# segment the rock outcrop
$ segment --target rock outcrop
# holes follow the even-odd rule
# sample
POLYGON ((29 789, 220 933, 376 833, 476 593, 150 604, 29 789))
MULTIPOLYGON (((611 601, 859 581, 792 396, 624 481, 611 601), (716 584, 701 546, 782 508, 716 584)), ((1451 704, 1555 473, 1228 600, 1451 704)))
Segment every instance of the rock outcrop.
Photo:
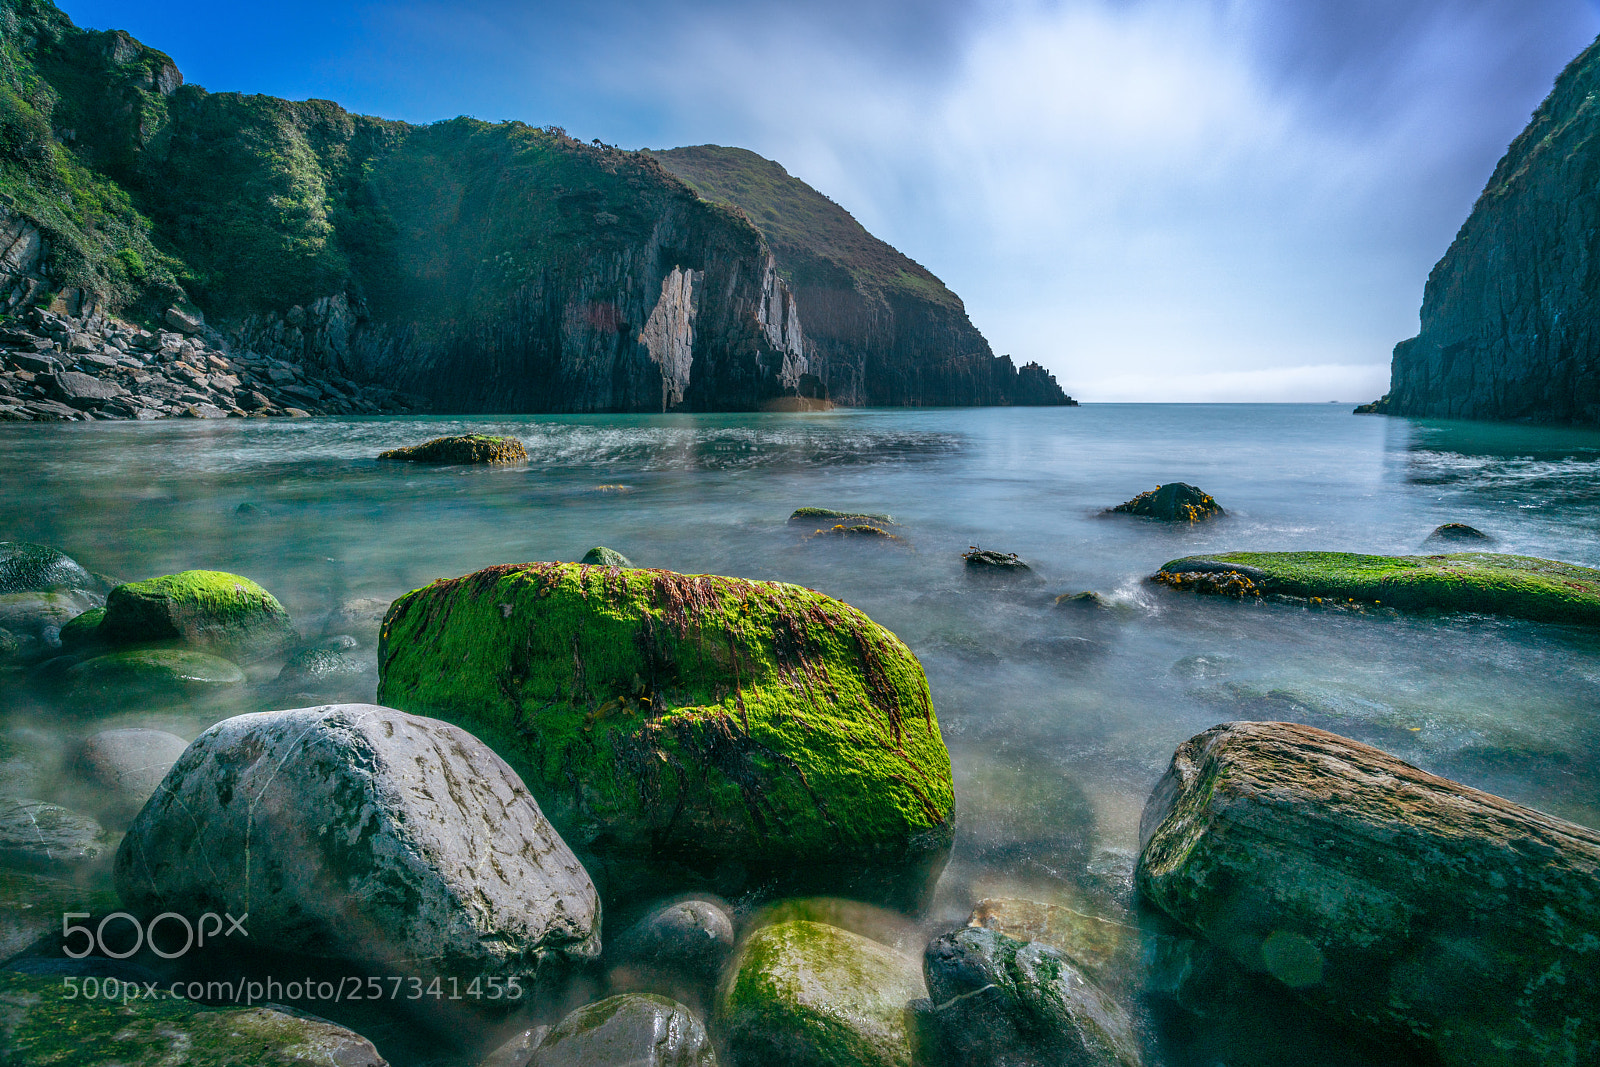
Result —
POLYGON ((387 450, 379 454, 378 459, 438 464, 500 464, 524 461, 528 458, 524 444, 516 438, 478 434, 466 434, 433 439, 422 444, 387 450))
POLYGON ((1195 523, 1223 516, 1227 513, 1210 495, 1187 483, 1178 482, 1161 485, 1107 510, 1107 514, 1124 513, 1161 521, 1195 523))
POLYGON ((1600 47, 1597 43, 1573 60, 1501 160, 1454 242, 1430 274, 1421 307, 1421 332, 1394 349, 1390 391, 1374 412, 1406 416, 1600 423, 1600 292, 1593 279, 1593 233, 1600 224, 1600 118, 1593 103, 1600 86, 1600 47))
POLYGON ((1382 1037, 1429 1044, 1446 1064, 1592 1063, 1600 1053, 1600 891, 1600 833, 1426 773, 1378 750, 1313 728, 1294 724, 1237 722, 1215 727, 1180 745, 1141 816, 1138 888, 1147 900, 1254 972, 1267 974, 1320 1010, 1382 1037))

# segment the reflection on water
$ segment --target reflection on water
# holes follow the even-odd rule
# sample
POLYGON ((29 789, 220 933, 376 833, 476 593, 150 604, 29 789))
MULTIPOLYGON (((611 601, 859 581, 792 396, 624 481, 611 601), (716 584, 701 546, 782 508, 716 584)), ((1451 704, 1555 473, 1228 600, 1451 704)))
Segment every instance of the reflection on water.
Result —
MULTIPOLYGON (((1496 536, 1499 549, 1600 566, 1600 435, 1525 427, 1480 427, 1352 417, 1340 406, 1089 406, 1077 409, 834 412, 830 414, 0 426, 0 537, 54 544, 96 571, 128 579, 201 566, 247 574, 278 594, 308 640, 348 634, 355 669, 278 682, 278 661, 249 666, 247 684, 208 699, 147 705, 72 700, 7 681, 0 699, 0 793, 82 804, 85 790, 66 756, 81 737, 113 727, 144 727, 191 738, 212 721, 240 711, 373 696, 376 619, 390 598, 432 580, 498 563, 575 558, 604 543, 646 566, 798 582, 846 599, 901 635, 924 662, 956 770, 958 842, 922 931, 961 921, 981 897, 1031 896, 1137 923, 1130 883, 1141 805, 1179 742, 1220 720, 1292 718, 1370 742, 1426 768, 1577 820, 1600 826, 1600 641, 1588 634, 1529 623, 1200 600, 1143 582, 1164 560, 1205 550, 1314 548, 1412 553, 1436 524, 1463 521, 1496 536), (464 429, 521 436, 531 462, 501 469, 427 468, 375 461, 380 450, 464 429), (1174 529, 1099 511, 1171 479, 1196 483, 1223 503, 1230 517, 1208 526, 1174 529), (786 518, 800 504, 893 513, 908 546, 804 537, 786 518), (971 581, 959 556, 970 544, 1021 554, 1040 577, 1030 584, 971 581), (1055 595, 1095 590, 1107 605, 1060 609, 1055 595)), ((1297 1010, 1263 1003, 1253 1016, 1174 1014, 1160 998, 1141 1003, 1154 1063, 1396 1063, 1333 1032, 1306 1035, 1297 1010)), ((422 1045, 395 1039, 394 1059, 420 1063, 422 1045)))

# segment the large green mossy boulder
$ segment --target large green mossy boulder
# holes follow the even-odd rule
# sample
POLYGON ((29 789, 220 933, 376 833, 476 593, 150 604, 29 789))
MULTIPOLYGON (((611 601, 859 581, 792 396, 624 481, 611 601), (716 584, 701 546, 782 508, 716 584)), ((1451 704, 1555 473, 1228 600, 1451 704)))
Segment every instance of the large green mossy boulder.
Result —
POLYGON ((73 559, 54 549, 32 542, 0 542, 0 595, 30 592, 45 592, 68 589, 103 591, 102 582, 73 559))
POLYGON ((765 926, 748 937, 718 993, 715 1022, 733 1067, 911 1067, 911 1051, 905 1016, 907 1004, 927 995, 919 962, 857 934, 816 922, 798 920, 765 926))
POLYGON ((1178 559, 1164 564, 1153 580, 1178 588, 1241 595, 1283 595, 1343 602, 1375 603, 1399 609, 1498 614, 1540 621, 1600 626, 1600 570, 1532 557, 1484 553, 1461 553, 1425 556, 1384 556, 1334 552, 1235 552, 1178 559))
POLYGON ((385 621, 379 652, 381 703, 456 722, 489 743, 517 769, 551 819, 613 897, 689 884, 726 892, 774 885, 807 886, 889 897, 918 896, 949 850, 953 799, 949 761, 919 662, 900 640, 849 605, 800 586, 665 571, 600 569, 565 562, 496 567, 420 589, 396 601, 385 621))
POLYGON ((124 1067, 298 1067, 311 1063, 344 1067, 384 1067, 385 1061, 367 1039, 332 1023, 271 1008, 211 1009, 168 995, 169 985, 160 984, 154 997, 139 982, 93 981, 96 997, 85 997, 83 982, 64 982, 61 977, 36 977, 0 971, 0 1067, 82 1067, 114 1064, 124 1067), (115 986, 115 995, 104 995, 107 986, 115 986))
POLYGON ((109 700, 196 696, 237 686, 245 680, 238 665, 215 656, 183 649, 134 649, 107 653, 75 664, 66 670, 65 677, 71 688, 81 696, 109 700))
POLYGON ((106 598, 105 613, 98 628, 98 637, 110 643, 178 641, 195 648, 246 661, 281 652, 298 641, 289 616, 275 597, 250 579, 225 572, 194 570, 116 586, 106 598))

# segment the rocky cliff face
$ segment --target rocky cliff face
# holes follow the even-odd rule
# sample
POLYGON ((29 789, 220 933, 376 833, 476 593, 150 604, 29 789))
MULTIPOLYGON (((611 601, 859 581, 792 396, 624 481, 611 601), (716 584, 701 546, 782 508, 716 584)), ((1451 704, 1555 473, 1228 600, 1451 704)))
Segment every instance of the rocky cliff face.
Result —
POLYGON ((1597 42, 1571 63, 1503 158, 1448 252, 1432 271, 1425 290, 1419 335, 1395 346, 1390 392, 1375 410, 1410 416, 1600 423, 1600 46, 1597 42))
POLYGON ((170 305, 193 306, 237 348, 323 375, 385 384, 449 411, 577 412, 753 409, 781 397, 828 397, 854 404, 1062 403, 1067 401, 1048 374, 994 357, 953 296, 927 272, 861 231, 900 283, 824 278, 831 261, 763 234, 733 199, 699 194, 651 155, 578 142, 557 129, 459 119, 424 127, 349 114, 333 103, 220 93, 185 84, 170 59, 123 34, 81 31, 46 0, 0 0, 0 259, 0 302, 13 309, 36 303, 76 317, 98 310, 154 321, 170 305))

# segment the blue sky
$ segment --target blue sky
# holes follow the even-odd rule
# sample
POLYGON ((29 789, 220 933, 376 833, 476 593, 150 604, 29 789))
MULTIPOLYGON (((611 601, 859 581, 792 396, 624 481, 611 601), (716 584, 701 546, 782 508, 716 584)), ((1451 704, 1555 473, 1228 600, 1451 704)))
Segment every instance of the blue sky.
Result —
POLYGON ((1600 33, 1597 0, 904 0, 571 2, 387 0, 219 4, 194 0, 65 0, 64 9, 82 26, 125 29, 174 57, 188 80, 208 88, 334 99, 352 110, 423 122, 463 114, 552 125, 626 147, 732 143, 769 155, 849 209, 874 232, 933 270, 959 294, 996 351, 1043 363, 1083 400, 1369 400, 1385 391, 1390 348, 1415 332, 1422 287, 1503 152, 1564 65, 1600 33))

